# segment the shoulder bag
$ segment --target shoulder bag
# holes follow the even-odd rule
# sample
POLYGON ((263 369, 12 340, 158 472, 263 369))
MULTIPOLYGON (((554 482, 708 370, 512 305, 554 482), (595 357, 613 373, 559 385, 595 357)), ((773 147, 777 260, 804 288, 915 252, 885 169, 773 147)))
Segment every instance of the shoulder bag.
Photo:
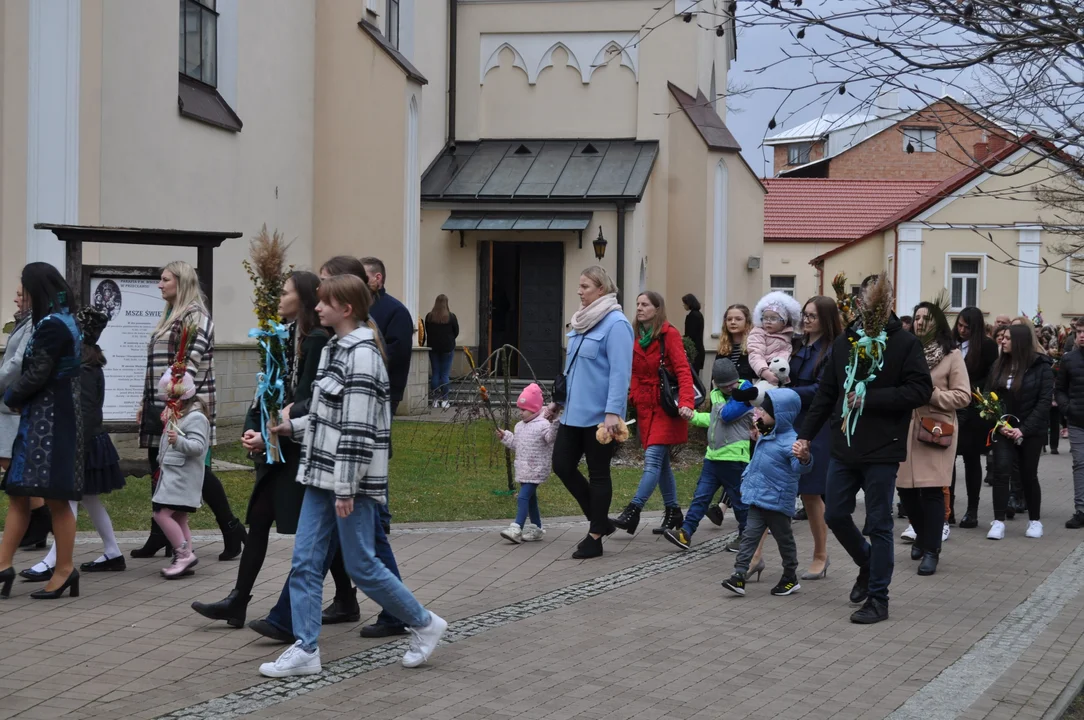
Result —
POLYGON ((581 336, 581 340, 570 362, 566 371, 556 377, 552 384, 552 393, 553 401, 559 404, 564 405, 567 399, 567 375, 571 370, 585 339, 585 334, 581 336))
MULTIPOLYGON (((679 417, 680 399, 680 388, 677 378, 665 366, 666 355, 665 346, 665 333, 661 333, 659 338, 660 350, 660 364, 658 369, 660 385, 660 405, 665 413, 672 417, 679 417)), ((693 382, 694 408, 699 407, 704 401, 706 394, 704 387, 697 376, 690 367, 690 372, 693 382)))
POLYGON ((920 418, 916 439, 925 444, 943 449, 951 447, 953 441, 955 428, 953 424, 945 421, 941 421, 930 417, 920 418))

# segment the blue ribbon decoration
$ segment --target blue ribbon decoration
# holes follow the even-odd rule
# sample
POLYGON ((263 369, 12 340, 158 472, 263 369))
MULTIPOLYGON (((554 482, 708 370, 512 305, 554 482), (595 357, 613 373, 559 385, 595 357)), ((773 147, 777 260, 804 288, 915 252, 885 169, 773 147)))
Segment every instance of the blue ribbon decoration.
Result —
POLYGON ((858 339, 852 350, 853 356, 847 368, 847 373, 844 383, 844 396, 843 400, 844 430, 848 446, 851 447, 851 437, 857 426, 858 421, 865 407, 866 385, 876 379, 877 373, 883 366, 887 336, 884 331, 874 337, 867 336, 862 328, 857 329, 858 339), (871 363, 868 375, 860 381, 856 379, 859 362, 859 350, 864 350, 871 363), (849 395, 853 389, 855 396, 855 407, 850 406, 849 395))
POLYGON ((282 343, 288 342, 289 333, 286 327, 280 323, 272 321, 268 330, 257 328, 250 329, 248 337, 256 339, 264 352, 265 364, 265 372, 257 373, 257 396, 259 400, 261 417, 261 435, 265 444, 265 456, 268 463, 277 462, 272 456, 272 444, 267 427, 269 422, 268 399, 273 400, 281 409, 285 398, 285 385, 283 377, 286 371, 284 358, 280 359, 271 351, 270 342, 275 337, 282 343))

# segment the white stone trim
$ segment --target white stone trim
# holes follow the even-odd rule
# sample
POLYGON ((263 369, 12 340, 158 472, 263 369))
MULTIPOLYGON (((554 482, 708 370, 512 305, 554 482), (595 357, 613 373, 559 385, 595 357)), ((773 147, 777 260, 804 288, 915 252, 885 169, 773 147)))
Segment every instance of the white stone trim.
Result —
POLYGON ((713 332, 718 332, 723 325, 727 298, 728 212, 728 169, 724 160, 720 160, 715 170, 714 183, 712 243, 713 253, 712 274, 713 272, 712 299, 713 332))
POLYGON ((415 323, 418 318, 420 259, 420 169, 419 149, 420 111, 417 95, 412 93, 409 98, 407 112, 404 208, 404 272, 403 301, 415 323))
POLYGON ((27 175, 27 262, 40 261, 49 262, 63 272, 65 267, 65 248, 51 232, 35 230, 33 224, 41 222, 74 224, 78 222, 80 61, 81 35, 81 0, 29 0, 27 175))
POLYGON ((217 0, 216 7, 218 14, 216 39, 217 43, 217 90, 222 97, 235 112, 239 112, 238 101, 239 28, 239 0, 217 0))
POLYGON ((897 311, 903 310, 905 315, 921 301, 922 257, 922 229, 918 227, 907 227, 901 226, 899 230, 898 247, 898 256, 896 264, 898 280, 897 291, 897 311))
POLYGON ((1030 229, 1019 230, 1018 247, 1018 309, 1021 314, 1031 317, 1037 314, 1040 302, 1039 286, 1041 259, 1041 231, 1030 229))
POLYGON ((630 68, 638 80, 638 32, 560 32, 556 33, 483 33, 480 37, 480 84, 484 85, 486 75, 492 69, 499 66, 501 50, 508 48, 514 55, 513 65, 522 69, 527 76, 529 84, 535 84, 541 71, 553 65, 552 54, 560 46, 568 55, 568 65, 577 69, 584 84, 589 83, 594 70, 606 62, 608 51, 621 52, 621 65, 630 68))

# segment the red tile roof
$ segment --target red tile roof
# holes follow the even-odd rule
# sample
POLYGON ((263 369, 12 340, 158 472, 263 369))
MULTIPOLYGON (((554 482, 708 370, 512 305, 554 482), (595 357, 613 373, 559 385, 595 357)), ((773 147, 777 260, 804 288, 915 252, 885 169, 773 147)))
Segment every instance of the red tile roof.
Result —
POLYGON ((864 237, 885 221, 925 198, 940 183, 927 180, 841 180, 810 178, 776 178, 764 180, 768 190, 764 204, 765 221, 764 240, 802 241, 829 240, 850 241, 864 237))

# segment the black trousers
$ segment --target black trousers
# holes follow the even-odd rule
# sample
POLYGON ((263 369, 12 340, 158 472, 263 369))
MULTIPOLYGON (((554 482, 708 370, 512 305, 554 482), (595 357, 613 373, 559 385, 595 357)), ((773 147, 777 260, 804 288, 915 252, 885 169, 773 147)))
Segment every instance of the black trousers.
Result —
POLYGON ((932 487, 930 488, 897 488, 909 521, 916 533, 915 544, 926 552, 940 553, 943 527, 945 515, 944 492, 942 487, 932 487))
MULTIPOLYGON (((967 511, 973 514, 977 512, 980 504, 980 495, 983 478, 983 471, 981 461, 982 455, 977 453, 959 454, 963 460, 966 492, 967 496, 967 511)), ((956 492, 956 469, 954 464, 952 480, 950 488, 950 507, 954 512, 956 492)))
POLYGON ((1062 415, 1061 408, 1053 405, 1050 410, 1049 448, 1053 451, 1059 448, 1060 433, 1062 426, 1062 415))
POLYGON ((1045 437, 1041 436, 1025 437, 1020 445, 997 433, 993 441, 991 458, 994 513, 997 520, 1005 521, 1010 489, 1010 478, 1012 474, 1014 462, 1018 463, 1021 491, 1027 503, 1029 520, 1040 520, 1041 494, 1037 472, 1045 437))
MULTIPOLYGON (((205 467, 202 495, 204 503, 211 509, 222 532, 225 533, 235 519, 222 483, 212 471, 210 467, 205 467)), ((152 475, 159 469, 158 459, 159 447, 149 448, 148 457, 152 475)), ((151 534, 162 534, 156 522, 152 521, 151 534)), ((151 489, 153 494, 154 482, 152 481, 151 489)))
POLYGON ((602 535, 610 530, 609 512, 612 496, 611 462, 614 452, 615 443, 603 445, 596 440, 596 427, 575 427, 562 424, 558 430, 553 453, 553 469, 570 493, 577 501, 590 524, 590 533, 602 535), (580 459, 586 456, 589 479, 584 477, 579 468, 580 459))

